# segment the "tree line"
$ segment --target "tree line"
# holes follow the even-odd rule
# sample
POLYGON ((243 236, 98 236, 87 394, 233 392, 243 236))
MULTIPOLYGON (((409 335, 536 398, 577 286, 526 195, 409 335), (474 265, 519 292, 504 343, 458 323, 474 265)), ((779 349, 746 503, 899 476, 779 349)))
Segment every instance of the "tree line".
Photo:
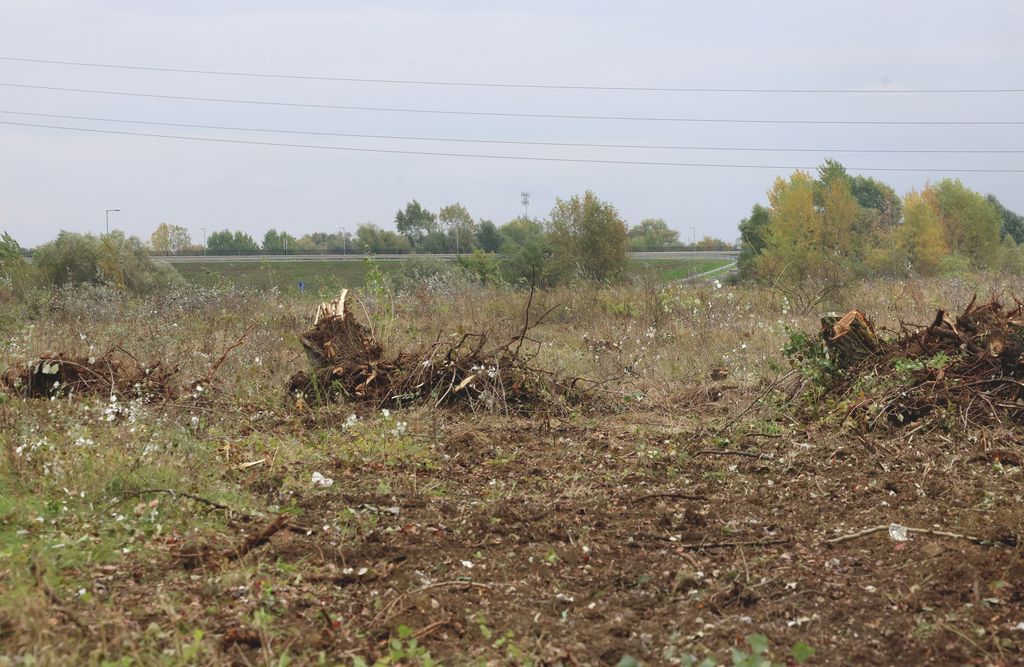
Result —
MULTIPOLYGON (((541 284, 553 284, 573 276, 605 280, 621 274, 629 251, 685 250, 728 250, 734 246, 708 235, 690 244, 681 243, 678 232, 660 218, 649 218, 630 228, 614 206, 589 191, 565 200, 558 199, 545 220, 521 216, 498 226, 492 220, 474 218, 464 205, 453 203, 433 212, 414 199, 394 215, 394 231, 372 223, 359 224, 354 232, 316 232, 299 237, 274 229, 266 231, 261 241, 242 231, 225 229, 213 232, 207 239, 206 253, 217 255, 266 254, 331 254, 354 253, 383 254, 459 254, 461 265, 483 279, 504 279, 512 282, 534 280, 541 284)), ((154 253, 203 252, 202 246, 193 246, 184 228, 161 224, 149 240, 154 253)))
POLYGON ((875 276, 896 277, 954 274, 973 269, 1007 270, 1016 273, 1024 271, 1024 255, 1018 245, 1024 242, 1024 218, 1003 206, 994 195, 985 196, 966 187, 959 179, 943 179, 900 197, 892 187, 874 178, 850 175, 838 161, 827 160, 814 175, 800 169, 786 178, 778 177, 768 192, 768 205, 754 204, 750 215, 739 223, 741 252, 739 259, 740 276, 777 287, 804 304, 813 304, 855 279, 875 276))
MULTIPOLYGON (((224 229, 209 234, 205 247, 194 243, 185 227, 165 223, 158 226, 146 242, 118 231, 99 236, 62 231, 57 238, 32 250, 33 271, 43 282, 54 285, 92 283, 109 285, 140 292, 174 280, 175 272, 165 265, 154 265, 149 255, 192 254, 335 254, 344 252, 377 254, 392 253, 457 253, 459 266, 477 280, 525 284, 550 285, 574 279, 612 280, 623 274, 629 250, 697 249, 710 250, 729 249, 729 244, 709 236, 689 245, 679 243, 679 234, 662 219, 647 219, 630 228, 613 205, 589 191, 566 199, 557 198, 548 216, 542 220, 522 216, 498 226, 490 220, 474 218, 464 206, 455 202, 434 213, 413 199, 394 215, 394 231, 368 222, 357 227, 354 234, 318 232, 299 237, 274 229, 266 231, 260 242, 244 231, 224 229)), ((11 237, 4 237, 4 247, 15 257, 22 253, 11 237)))
MULTIPOLYGON (((524 240, 524 222, 534 222, 543 226, 547 221, 520 217, 499 226, 490 220, 474 218, 463 204, 456 203, 445 206, 434 213, 414 199, 394 215, 394 231, 369 222, 358 225, 353 234, 339 229, 336 233, 318 232, 296 237, 284 231, 268 230, 260 241, 245 232, 226 229, 214 232, 208 237, 206 252, 218 255, 247 254, 332 254, 353 253, 389 254, 470 254, 476 250, 499 254, 512 241, 524 240)), ((681 250, 725 250, 734 248, 731 244, 710 236, 688 243, 681 242, 678 231, 671 229, 662 218, 649 218, 632 227, 627 227, 628 250, 636 251, 681 250)), ((202 253, 203 247, 192 245, 184 227, 161 225, 154 233, 150 243, 157 254, 202 253)))

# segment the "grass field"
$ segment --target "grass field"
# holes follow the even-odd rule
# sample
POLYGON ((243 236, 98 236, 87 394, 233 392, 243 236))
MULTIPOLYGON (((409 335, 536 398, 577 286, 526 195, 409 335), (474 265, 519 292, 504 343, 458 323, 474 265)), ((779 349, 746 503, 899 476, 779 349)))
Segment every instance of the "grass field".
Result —
MULTIPOLYGON (((363 287, 369 265, 362 261, 304 261, 300 262, 233 263, 221 262, 174 264, 175 268, 191 283, 207 287, 226 285, 263 289, 274 287, 282 291, 295 292, 300 281, 304 281, 306 292, 313 296, 336 293, 340 288, 363 287)), ((723 266, 729 262, 722 260, 688 259, 631 260, 626 271, 631 276, 650 274, 659 282, 676 281, 723 266)), ((375 263, 384 274, 400 274, 407 265, 404 260, 380 260, 375 263)))
MULTIPOLYGON (((445 350, 468 339, 523 373, 509 388, 534 398, 514 405, 502 394, 440 405, 440 397, 379 404, 357 396, 325 404, 287 394, 288 379, 309 366, 299 339, 310 326, 314 304, 271 290, 191 287, 140 298, 96 288, 55 291, 41 306, 2 300, 0 365, 9 380, 0 395, 0 664, 149 665, 583 665, 768 664, 877 665, 1019 665, 1024 655, 1024 561, 1015 540, 1024 530, 1021 434, 1016 417, 969 423, 953 406, 940 407, 940 418, 877 426, 845 419, 865 398, 853 391, 850 405, 825 393, 803 394, 817 369, 809 363, 794 373, 780 351, 796 331, 815 339, 822 311, 861 308, 881 327, 933 322, 936 307, 958 313, 974 294, 1008 294, 1017 282, 999 275, 864 284, 809 312, 795 312, 780 295, 762 288, 724 285, 580 285, 537 292, 430 282, 399 291, 356 291, 353 313, 385 350, 367 385, 394 364, 447 368, 445 350), (119 360, 52 398, 26 398, 11 382, 33 360, 59 352, 80 370, 103 358, 119 360), (134 369, 139 381, 110 394, 109 377, 134 369), (905 541, 889 525, 913 528, 905 541)), ((896 382, 914 372, 940 384, 943 366, 903 362, 897 375, 872 380, 898 397, 896 382)), ((474 368, 480 378, 501 376, 510 366, 474 368)))

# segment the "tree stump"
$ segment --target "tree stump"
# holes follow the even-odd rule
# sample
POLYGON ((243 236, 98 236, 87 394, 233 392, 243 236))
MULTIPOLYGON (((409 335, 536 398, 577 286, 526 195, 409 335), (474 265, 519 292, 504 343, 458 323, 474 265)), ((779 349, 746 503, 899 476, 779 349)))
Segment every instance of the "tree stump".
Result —
POLYGON ((822 329, 820 334, 837 366, 842 369, 848 368, 882 351, 882 343, 875 331, 873 325, 860 310, 852 310, 841 318, 831 317, 822 318, 822 329))

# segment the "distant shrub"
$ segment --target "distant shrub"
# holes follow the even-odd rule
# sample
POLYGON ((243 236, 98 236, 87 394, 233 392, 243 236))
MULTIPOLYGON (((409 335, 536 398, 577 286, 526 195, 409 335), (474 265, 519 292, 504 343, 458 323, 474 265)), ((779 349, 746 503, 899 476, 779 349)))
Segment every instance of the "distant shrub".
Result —
POLYGON ((55 240, 41 246, 33 252, 33 262, 46 283, 54 286, 91 284, 102 285, 137 293, 145 293, 182 282, 182 278, 170 265, 153 263, 144 245, 137 237, 127 237, 121 232, 115 232, 99 237, 62 231, 55 240))
POLYGON ((470 276, 484 284, 492 284, 500 281, 499 273, 500 267, 500 258, 497 254, 490 252, 485 252, 479 249, 475 249, 472 254, 459 256, 457 265, 470 276))
POLYGON ((450 262, 438 259, 414 257, 404 261, 397 278, 400 283, 407 285, 449 276, 456 271, 456 267, 450 262))
POLYGON ((0 239, 0 290, 16 293, 29 287, 31 280, 31 268, 26 260, 18 243, 5 231, 0 239))
POLYGON ((947 277, 961 276, 970 273, 972 269, 970 260, 966 256, 955 254, 944 256, 940 263, 940 274, 947 277))

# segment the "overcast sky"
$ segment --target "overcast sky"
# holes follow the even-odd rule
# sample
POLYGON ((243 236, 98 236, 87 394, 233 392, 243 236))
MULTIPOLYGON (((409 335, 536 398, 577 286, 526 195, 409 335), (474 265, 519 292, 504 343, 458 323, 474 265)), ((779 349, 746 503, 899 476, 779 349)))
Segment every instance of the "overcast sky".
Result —
MULTIPOLYGON (((498 2, 146 1, 1 0, 0 56, 177 68, 344 77, 613 86, 853 89, 1024 88, 1024 0, 805 2, 610 2, 598 0, 498 2)), ((105 208, 124 209, 110 217, 112 226, 146 238, 161 221, 186 226, 198 242, 206 231, 238 227, 259 238, 271 226, 300 235, 368 222, 392 227, 394 213, 413 197, 432 209, 459 201, 476 217, 503 223, 521 213, 520 191, 532 192, 531 215, 546 216, 555 199, 590 189, 617 206, 628 223, 661 216, 682 233, 736 238, 736 224, 784 169, 639 166, 398 155, 200 142, 0 125, 0 225, 27 247, 47 241, 59 231, 102 232, 105 208)), ((0 61, 0 83, 316 104, 580 115, 842 120, 1024 120, 1024 94, 775 94, 579 91, 370 84, 163 73, 0 61)), ((821 149, 1024 149, 1024 126, 908 126, 758 125, 455 116, 199 102, 0 87, 0 111, 301 131, 559 142, 821 149)), ((954 174, 956 168, 1024 168, 1024 155, 776 153, 548 147, 348 138, 202 130, 0 114, 1 121, 278 142, 405 150, 602 159, 814 167, 831 154, 856 172, 879 177, 903 192, 947 176, 958 176, 968 185, 1024 213, 1024 174, 954 174), (857 167, 923 167, 927 172, 895 173, 861 171, 857 167)))

